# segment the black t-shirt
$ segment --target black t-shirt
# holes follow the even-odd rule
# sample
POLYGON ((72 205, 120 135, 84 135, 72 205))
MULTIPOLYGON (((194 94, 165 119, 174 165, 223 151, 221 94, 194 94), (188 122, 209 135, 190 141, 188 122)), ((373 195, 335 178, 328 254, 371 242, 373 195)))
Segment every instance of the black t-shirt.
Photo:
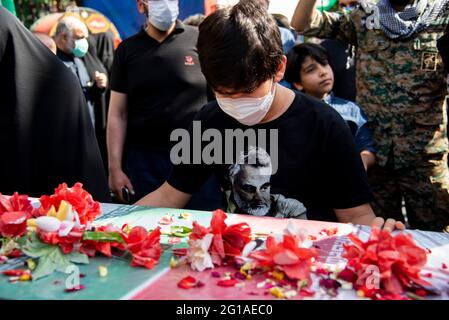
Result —
MULTIPOLYGON (((195 193, 211 174, 216 174, 220 180, 226 197, 224 209, 237 213, 246 213, 260 216, 291 217, 298 217, 303 211, 302 203, 307 209, 307 218, 313 220, 336 221, 335 209, 353 208, 371 201, 371 193, 364 168, 350 131, 345 122, 335 110, 319 100, 297 93, 293 102, 284 114, 272 121, 251 127, 243 125, 222 111, 216 102, 209 103, 198 113, 189 131, 191 141, 198 141, 198 120, 200 123, 202 132, 212 128, 220 132, 223 140, 230 137, 231 130, 240 129, 256 129, 256 134, 262 138, 253 147, 246 145, 243 154, 246 158, 235 157, 234 161, 244 165, 232 164, 224 158, 225 164, 207 164, 203 158, 200 164, 176 164, 167 183, 181 191, 188 193, 195 193), (270 138, 272 130, 277 130, 277 142, 278 148, 276 157, 276 139, 270 138), (252 166, 248 164, 256 153, 259 161, 253 161, 252 166), (266 129, 264 140, 261 129, 266 129)), ((211 144, 216 139, 210 131, 207 137, 202 137, 203 147, 211 144)), ((198 153, 198 144, 191 154, 191 158, 198 153)), ((223 155, 227 145, 221 149, 223 155)), ((178 154, 183 154, 177 149, 178 154)))
POLYGON ((201 71, 196 46, 198 35, 197 29, 183 24, 177 20, 175 31, 166 39, 161 44, 151 37, 143 30, 121 43, 115 54, 111 77, 111 90, 127 94, 128 100, 128 123, 127 142, 133 145, 140 145, 169 148, 170 133, 176 128, 188 128, 195 114, 207 101, 207 83, 201 71))

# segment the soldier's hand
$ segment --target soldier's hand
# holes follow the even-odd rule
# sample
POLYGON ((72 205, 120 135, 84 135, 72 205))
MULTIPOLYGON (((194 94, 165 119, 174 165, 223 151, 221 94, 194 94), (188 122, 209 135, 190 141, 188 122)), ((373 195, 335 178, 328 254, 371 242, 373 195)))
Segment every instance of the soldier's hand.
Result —
POLYGON ((385 221, 382 217, 377 217, 373 220, 372 225, 373 227, 377 227, 382 230, 392 232, 390 231, 399 230, 404 230, 406 229, 405 225, 401 222, 390 218, 385 221))

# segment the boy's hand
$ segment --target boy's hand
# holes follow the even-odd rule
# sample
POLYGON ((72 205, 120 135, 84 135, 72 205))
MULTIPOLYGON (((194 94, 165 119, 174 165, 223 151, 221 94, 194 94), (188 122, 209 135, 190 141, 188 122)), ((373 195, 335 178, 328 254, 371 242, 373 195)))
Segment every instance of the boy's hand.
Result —
POLYGON ((391 232, 395 230, 404 230, 406 229, 405 225, 401 222, 390 218, 385 221, 384 219, 380 217, 376 217, 373 221, 372 223, 372 227, 377 227, 382 230, 391 232))

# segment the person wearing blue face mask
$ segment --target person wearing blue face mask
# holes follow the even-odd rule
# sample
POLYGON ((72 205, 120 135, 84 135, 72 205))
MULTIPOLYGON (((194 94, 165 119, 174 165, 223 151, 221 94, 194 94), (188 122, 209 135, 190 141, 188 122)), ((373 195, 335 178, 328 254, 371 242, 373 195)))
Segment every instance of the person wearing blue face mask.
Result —
POLYGON ((108 84, 107 72, 105 68, 98 58, 88 54, 89 45, 87 38, 89 34, 87 26, 75 16, 68 16, 61 19, 57 26, 54 38, 57 46, 57 55, 61 60, 73 73, 77 77, 82 88, 85 96, 93 126, 95 127, 96 121, 96 106, 98 102, 103 96, 108 84))
MULTIPOLYGON (((109 185, 111 193, 117 202, 130 202, 123 194, 131 194, 131 199, 135 200, 156 189, 168 178, 171 169, 170 152, 172 144, 170 140, 171 133, 178 128, 187 128, 197 112, 208 100, 207 82, 201 70, 196 47, 198 36, 198 29, 184 24, 178 20, 179 9, 177 0, 137 0, 138 11, 147 17, 146 23, 138 33, 122 42, 116 51, 111 74, 111 98, 108 117, 107 136, 109 171, 109 185)), ((194 196, 188 206, 192 209, 211 210, 216 208, 221 200, 218 183, 213 177, 207 185, 194 196)))

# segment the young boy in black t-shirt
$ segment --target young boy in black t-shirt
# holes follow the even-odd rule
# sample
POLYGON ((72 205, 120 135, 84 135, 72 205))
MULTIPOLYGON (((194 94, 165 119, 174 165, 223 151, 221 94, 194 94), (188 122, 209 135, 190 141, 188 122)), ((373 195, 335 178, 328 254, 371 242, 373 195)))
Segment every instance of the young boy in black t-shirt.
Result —
POLYGON ((215 92, 217 100, 206 105, 197 115, 185 139, 191 148, 183 164, 176 164, 167 182, 157 190, 140 200, 137 204, 161 207, 182 208, 191 197, 213 173, 218 176, 226 196, 226 209, 231 212, 273 217, 302 217, 306 207, 308 219, 347 222, 358 224, 383 226, 387 229, 404 228, 403 224, 390 219, 384 224, 383 218, 376 218, 369 204, 371 195, 363 165, 347 125, 337 112, 322 102, 278 85, 284 75, 287 60, 283 54, 279 30, 274 20, 266 11, 251 1, 242 1, 235 6, 221 9, 206 18, 200 27, 198 50, 202 70, 209 84, 215 92), (229 140, 238 144, 229 146, 229 140), (256 136, 257 143, 252 145, 256 136))

